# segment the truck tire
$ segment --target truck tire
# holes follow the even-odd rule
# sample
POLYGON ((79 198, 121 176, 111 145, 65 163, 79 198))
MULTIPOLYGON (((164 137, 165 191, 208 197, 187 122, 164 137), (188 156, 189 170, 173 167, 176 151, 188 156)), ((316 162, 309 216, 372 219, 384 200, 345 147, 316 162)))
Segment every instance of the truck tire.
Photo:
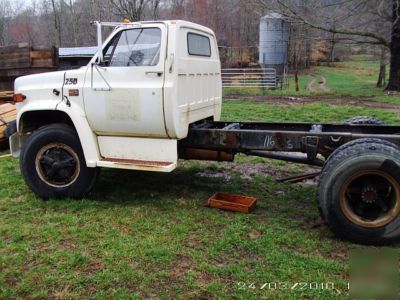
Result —
POLYGON ((20 167, 23 177, 26 183, 35 194, 44 199, 55 198, 53 199, 68 198, 79 199, 85 197, 93 187, 99 171, 95 168, 87 168, 82 148, 78 137, 74 129, 62 124, 54 124, 39 129, 30 136, 21 152, 20 167))
POLYGON ((7 124, 6 131, 6 137, 7 139, 17 131, 17 128, 16 121, 12 121, 7 124))
POLYGON ((344 121, 343 124, 348 125, 376 125, 378 126, 385 125, 385 122, 377 118, 368 116, 357 116, 352 118, 351 118, 344 121))
POLYGON ((395 242, 400 240, 400 150, 396 145, 381 139, 368 138, 353 141, 346 144, 337 149, 329 158, 323 168, 319 182, 317 192, 318 205, 323 218, 334 233, 341 238, 360 244, 381 245, 395 242))

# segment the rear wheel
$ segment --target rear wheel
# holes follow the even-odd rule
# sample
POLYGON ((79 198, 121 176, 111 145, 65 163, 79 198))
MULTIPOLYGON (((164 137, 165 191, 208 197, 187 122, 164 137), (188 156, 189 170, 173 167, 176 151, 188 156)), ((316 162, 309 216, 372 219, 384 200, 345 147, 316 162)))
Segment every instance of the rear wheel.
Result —
POLYGON ((323 217, 330 227, 338 236, 351 241, 364 244, 382 244, 394 242, 400 239, 400 149, 395 145, 387 141, 376 139, 361 139, 346 144, 339 148, 330 156, 323 169, 318 188, 318 197, 319 207, 323 217))
POLYGON ((98 172, 96 168, 87 168, 80 142, 74 130, 71 128, 61 124, 47 126, 38 130, 29 137, 25 146, 22 150, 20 164, 21 171, 27 184, 36 194, 42 198, 83 198, 92 188, 95 182, 98 172))

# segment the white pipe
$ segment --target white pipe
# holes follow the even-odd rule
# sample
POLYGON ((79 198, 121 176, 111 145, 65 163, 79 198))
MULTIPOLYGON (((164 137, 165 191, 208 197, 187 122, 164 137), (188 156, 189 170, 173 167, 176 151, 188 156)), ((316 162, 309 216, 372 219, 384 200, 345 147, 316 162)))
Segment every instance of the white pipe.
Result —
POLYGON ((98 55, 99 63, 103 62, 102 42, 102 26, 100 22, 96 22, 97 29, 97 33, 98 51, 98 55))

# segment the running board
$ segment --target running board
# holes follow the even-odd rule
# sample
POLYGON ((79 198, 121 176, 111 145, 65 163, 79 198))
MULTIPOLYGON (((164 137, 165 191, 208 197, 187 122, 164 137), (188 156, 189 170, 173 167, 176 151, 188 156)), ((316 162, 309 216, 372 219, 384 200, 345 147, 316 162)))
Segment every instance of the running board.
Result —
POLYGON ((105 158, 97 162, 97 167, 114 168, 118 169, 137 170, 143 171, 162 172, 167 172, 165 173, 172 172, 177 166, 177 164, 173 162, 148 161, 139 160, 121 159, 105 158))

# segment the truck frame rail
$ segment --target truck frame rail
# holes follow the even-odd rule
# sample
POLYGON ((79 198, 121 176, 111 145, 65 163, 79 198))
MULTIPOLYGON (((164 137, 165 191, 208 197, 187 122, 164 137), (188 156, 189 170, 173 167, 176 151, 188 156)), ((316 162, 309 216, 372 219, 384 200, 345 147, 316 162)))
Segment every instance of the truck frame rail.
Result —
POLYGON ((270 158, 286 160, 314 165, 321 165, 323 162, 317 159, 318 154, 327 157, 336 149, 342 145, 356 139, 367 138, 374 138, 386 140, 400 146, 400 126, 353 125, 308 123, 269 123, 247 122, 214 122, 209 120, 193 124, 190 128, 188 136, 179 143, 180 149, 204 149, 232 153, 242 153, 270 158), (298 152, 306 154, 306 159, 280 154, 269 154, 266 152, 298 152))

